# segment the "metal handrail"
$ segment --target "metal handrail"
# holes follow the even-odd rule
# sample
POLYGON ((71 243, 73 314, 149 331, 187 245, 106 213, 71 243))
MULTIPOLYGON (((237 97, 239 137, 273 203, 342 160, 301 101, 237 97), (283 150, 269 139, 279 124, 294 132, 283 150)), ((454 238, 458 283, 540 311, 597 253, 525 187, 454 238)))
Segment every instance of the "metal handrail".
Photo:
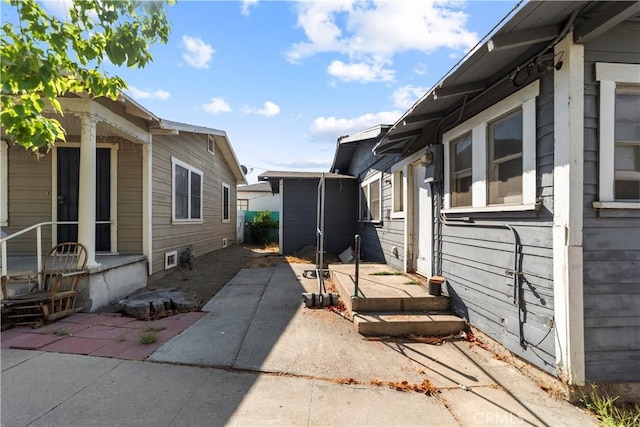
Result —
POLYGON ((40 273, 42 270, 42 226, 51 225, 71 225, 78 224, 78 221, 50 221, 46 222, 42 222, 31 226, 0 239, 1 255, 1 276, 7 276, 8 269, 7 262, 7 241, 31 231, 36 230, 37 245, 38 285, 42 286, 40 273))

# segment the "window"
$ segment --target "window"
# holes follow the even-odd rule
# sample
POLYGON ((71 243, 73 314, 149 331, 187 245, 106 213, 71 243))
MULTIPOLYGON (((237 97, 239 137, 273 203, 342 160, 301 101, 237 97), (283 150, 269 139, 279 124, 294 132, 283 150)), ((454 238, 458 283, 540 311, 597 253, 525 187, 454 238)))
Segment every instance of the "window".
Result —
POLYGON ((238 199, 237 203, 238 205, 238 210, 243 211, 248 211, 248 204, 249 200, 247 199, 238 199))
POLYGON ((230 222, 230 186, 222 182, 222 222, 226 223, 230 222))
POLYGON ((536 99, 539 93, 539 81, 535 81, 519 91, 511 95, 447 132, 443 136, 445 160, 445 193, 444 202, 445 208, 460 211, 507 211, 535 209, 536 191, 536 99))
POLYGON ((202 215, 203 173, 199 170, 177 159, 172 157, 173 220, 182 222, 187 221, 202 221, 202 215))
POLYGON ((392 215, 394 216, 401 217, 401 215, 404 211, 404 169, 400 169, 392 172, 392 186, 393 202, 392 215))
POLYGON ((471 206, 472 197, 472 140, 470 133, 452 142, 451 147, 451 205, 455 207, 464 206, 471 206))
POLYGON ((600 126, 599 169, 599 201, 594 203, 595 208, 640 208, 637 202, 640 200, 640 65, 630 64, 596 63, 596 78, 600 83, 600 126))
POLYGON ((381 174, 376 174, 376 176, 365 181, 361 184, 360 207, 360 220, 365 221, 380 222, 381 218, 381 174))
POLYGON ((489 184, 488 189, 489 204, 510 204, 522 202, 522 128, 523 123, 521 110, 512 113, 489 124, 488 129, 489 154, 488 173, 489 184))

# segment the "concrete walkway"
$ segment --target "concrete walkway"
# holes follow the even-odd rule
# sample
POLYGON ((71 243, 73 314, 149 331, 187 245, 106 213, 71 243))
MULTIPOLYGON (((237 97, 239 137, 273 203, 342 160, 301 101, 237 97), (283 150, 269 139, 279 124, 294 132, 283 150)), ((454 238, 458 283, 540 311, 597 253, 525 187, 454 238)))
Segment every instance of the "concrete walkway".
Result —
POLYGON ((317 291, 317 281, 301 277, 307 265, 280 264, 276 267, 242 271, 202 309, 208 312, 183 332, 166 342, 145 361, 141 361, 8 349, 2 348, 2 405, 1 422, 3 426, 48 425, 88 426, 135 425, 171 426, 176 425, 422 425, 426 426, 485 425, 587 426, 596 424, 594 419, 569 403, 555 399, 513 367, 493 357, 488 351, 460 340, 437 346, 421 343, 367 341, 357 334, 349 321, 326 309, 308 309, 303 306, 300 293, 317 291))

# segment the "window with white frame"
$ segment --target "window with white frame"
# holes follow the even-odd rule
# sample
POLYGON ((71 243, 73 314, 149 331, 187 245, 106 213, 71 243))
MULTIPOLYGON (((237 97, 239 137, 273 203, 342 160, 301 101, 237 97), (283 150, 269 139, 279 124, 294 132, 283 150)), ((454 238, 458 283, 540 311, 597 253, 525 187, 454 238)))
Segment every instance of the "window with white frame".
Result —
POLYGON ((236 208, 240 211, 248 211, 249 204, 249 200, 247 199, 238 199, 237 202, 238 207, 236 208))
POLYGON ((381 174, 378 173, 373 177, 366 180, 361 184, 361 190, 359 204, 360 202, 360 220, 362 221, 381 222, 382 211, 381 200, 381 174))
POLYGON ((519 91, 502 100, 442 135, 445 148, 445 209, 473 211, 481 210, 492 211, 526 210, 535 208, 536 190, 536 99, 539 94, 539 81, 535 81, 519 91))
POLYGON ((203 176, 203 172, 173 157, 172 158, 172 179, 173 221, 202 221, 203 176))
POLYGON ((402 168, 392 172, 392 193, 393 197, 392 210, 392 214, 398 215, 404 213, 404 171, 402 168))
POLYGON ((596 63, 596 78, 600 83, 600 125, 599 174, 599 201, 595 204, 597 208, 616 207, 640 207, 637 202, 640 201, 640 65, 632 64, 596 63))
POLYGON ((472 198, 472 143, 471 132, 451 142, 450 146, 451 150, 451 182, 450 186, 451 190, 451 206, 455 207, 466 206, 471 206, 472 198))
POLYGON ((230 222, 230 200, 231 194, 229 185, 225 183, 222 183, 222 222, 226 223, 230 222))

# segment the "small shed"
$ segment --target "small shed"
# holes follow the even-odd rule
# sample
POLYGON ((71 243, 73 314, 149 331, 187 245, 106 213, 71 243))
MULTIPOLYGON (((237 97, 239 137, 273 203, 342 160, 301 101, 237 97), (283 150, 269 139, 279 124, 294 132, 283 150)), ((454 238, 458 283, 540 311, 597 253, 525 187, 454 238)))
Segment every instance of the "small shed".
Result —
POLYGON ((330 254, 339 254, 353 244, 356 231, 356 220, 358 209, 358 181, 356 177, 334 173, 312 172, 268 171, 259 176, 258 180, 270 182, 272 192, 279 193, 281 202, 280 215, 279 244, 281 253, 285 255, 293 254, 306 246, 316 246, 317 235, 318 189, 323 174, 325 178, 325 211, 324 235, 325 251, 330 254))

